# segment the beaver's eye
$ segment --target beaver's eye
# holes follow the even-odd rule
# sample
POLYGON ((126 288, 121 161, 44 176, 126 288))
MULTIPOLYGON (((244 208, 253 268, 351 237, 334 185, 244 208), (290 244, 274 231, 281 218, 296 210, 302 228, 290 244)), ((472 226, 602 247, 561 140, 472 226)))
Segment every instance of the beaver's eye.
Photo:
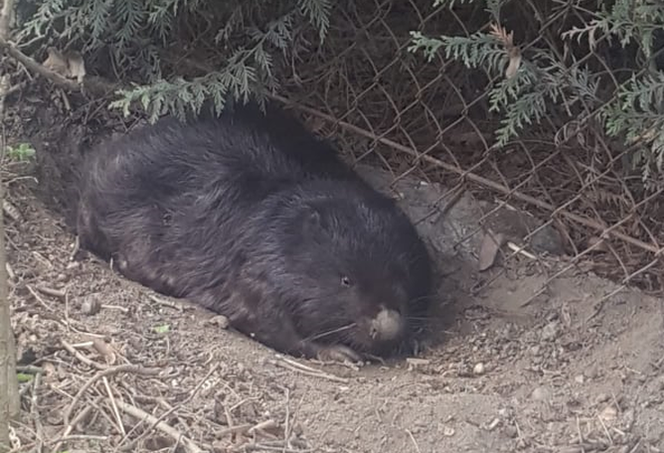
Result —
POLYGON ((346 287, 350 287, 352 284, 352 283, 349 277, 345 276, 342 276, 341 279, 341 284, 346 287))

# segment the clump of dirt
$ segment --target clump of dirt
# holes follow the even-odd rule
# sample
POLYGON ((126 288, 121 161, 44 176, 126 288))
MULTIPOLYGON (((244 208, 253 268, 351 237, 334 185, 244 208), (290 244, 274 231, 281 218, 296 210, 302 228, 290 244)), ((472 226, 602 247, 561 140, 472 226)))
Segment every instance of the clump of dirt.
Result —
MULTIPOLYGON (((92 259, 78 264, 70 261, 74 239, 57 212, 47 208, 48 181, 53 149, 65 154, 78 152, 88 139, 60 130, 51 143, 38 143, 41 184, 6 173, 9 202, 21 212, 22 221, 6 220, 11 281, 12 323, 19 347, 21 371, 32 378, 20 384, 25 418, 15 426, 15 447, 25 452, 42 442, 51 450, 64 438, 58 450, 107 451, 152 451, 169 448, 190 452, 206 451, 437 452, 664 452, 664 348, 662 300, 626 289, 599 306, 595 303, 616 285, 591 275, 571 272, 553 282, 546 293, 523 305, 564 259, 548 259, 544 267, 527 258, 507 263, 509 272, 498 274, 498 266, 483 273, 477 272, 478 235, 460 244, 458 240, 476 229, 481 209, 470 197, 463 197, 444 216, 431 200, 440 200, 444 188, 405 178, 396 187, 402 206, 415 220, 434 250, 443 276, 438 302, 445 324, 432 323, 433 331, 444 338, 415 359, 357 368, 309 362, 282 356, 230 330, 222 318, 182 301, 169 299, 119 277, 108 265, 92 259)), ((362 168, 379 187, 390 183, 382 173, 362 168)))

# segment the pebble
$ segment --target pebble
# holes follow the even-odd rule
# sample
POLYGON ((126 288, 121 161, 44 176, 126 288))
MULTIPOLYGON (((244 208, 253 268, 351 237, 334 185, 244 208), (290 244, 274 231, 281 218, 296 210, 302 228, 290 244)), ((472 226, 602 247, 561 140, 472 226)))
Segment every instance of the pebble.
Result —
POLYGON ((539 387, 535 389, 534 389, 531 395, 532 399, 538 401, 544 401, 548 400, 551 396, 549 391, 545 388, 543 387, 539 387))
POLYGON ((610 405, 610 406, 605 407, 605 409, 601 411, 600 415, 599 415, 601 419, 605 422, 609 422, 614 421, 617 417, 618 413, 614 406, 610 405))
POLYGON ((500 419, 498 418, 494 418, 491 423, 487 426, 487 430, 489 431, 493 431, 500 423, 500 419))
POLYGON ((101 309, 101 302, 96 295, 88 295, 84 300, 81 305, 81 310, 84 314, 89 315, 93 315, 98 313, 101 309))
POLYGON ((556 321, 552 321, 545 326, 542 330, 541 335, 542 340, 546 341, 550 341, 555 340, 559 333, 559 323, 556 321))
POLYGON ((610 396, 604 393, 599 393, 596 397, 595 399, 597 404, 600 404, 606 402, 610 399, 610 396))
POLYGON ((485 372, 485 367, 483 363, 477 363, 474 367, 473 371, 475 375, 483 375, 485 372))
POLYGON ((222 315, 216 315, 206 320, 206 324, 216 326, 222 329, 227 329, 229 325, 229 323, 228 318, 222 315))

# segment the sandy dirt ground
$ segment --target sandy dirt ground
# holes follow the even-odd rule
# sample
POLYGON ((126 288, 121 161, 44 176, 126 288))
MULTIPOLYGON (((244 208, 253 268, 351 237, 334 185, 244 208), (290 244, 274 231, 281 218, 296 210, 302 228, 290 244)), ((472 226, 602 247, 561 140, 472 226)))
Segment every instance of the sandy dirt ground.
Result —
MULTIPOLYGON (((447 214, 431 216, 417 226, 432 246, 443 277, 437 301, 439 319, 432 320, 433 343, 416 359, 355 367, 316 363, 284 357, 226 328, 223 319, 185 302, 166 298, 121 278, 107 264, 91 259, 78 263, 70 261, 74 238, 60 219, 35 192, 30 171, 12 167, 6 177, 9 201, 17 212, 5 219, 11 278, 12 320, 20 356, 23 417, 13 428, 16 451, 28 451, 40 443, 47 452, 175 451, 354 452, 360 453, 507 452, 664 452, 664 349, 662 300, 628 289, 598 305, 598 301, 617 285, 576 270, 555 280, 544 294, 523 305, 565 259, 553 256, 539 265, 526 256, 483 272, 476 271, 479 235, 455 248, 456 241, 477 226, 480 205, 465 195, 447 214), (496 276, 505 265, 509 271, 496 276), (477 289, 494 277, 490 285, 477 289)), ((398 186, 403 207, 414 218, 420 218, 441 195, 443 189, 407 178, 398 186)))

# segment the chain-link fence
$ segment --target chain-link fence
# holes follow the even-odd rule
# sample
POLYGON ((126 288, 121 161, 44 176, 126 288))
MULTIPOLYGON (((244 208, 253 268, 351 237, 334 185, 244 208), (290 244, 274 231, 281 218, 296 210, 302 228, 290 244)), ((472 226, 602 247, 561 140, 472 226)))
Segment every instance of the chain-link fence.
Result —
MULTIPOLYGON (((475 198, 498 200, 495 208, 485 214, 483 221, 507 205, 529 212, 544 222, 520 237, 521 243, 505 248, 504 263, 517 259, 538 260, 529 245, 541 230, 554 227, 562 239, 556 270, 549 273, 547 282, 576 267, 655 293, 662 288, 660 255, 662 206, 660 190, 644 190, 638 174, 631 179, 621 176, 628 150, 615 141, 609 141, 592 120, 597 111, 588 107, 573 121, 548 116, 502 148, 491 147, 499 118, 489 111, 488 90, 495 81, 480 70, 470 70, 459 63, 445 59, 442 51, 430 62, 409 50, 411 30, 419 30, 430 35, 445 34, 468 35, 474 31, 465 29, 475 22, 475 30, 489 30, 490 22, 477 26, 477 17, 482 17, 482 7, 466 8, 464 17, 445 7, 434 8, 432 0, 366 0, 338 10, 331 24, 331 31, 317 59, 292 62, 291 86, 287 87, 288 96, 330 135, 353 138, 346 143, 363 143, 353 154, 357 161, 373 161, 392 173, 395 182, 409 175, 443 184, 448 190, 440 202, 450 204, 461 191, 469 191, 475 198)), ((559 18, 574 19, 575 8, 561 8, 560 17, 545 8, 554 2, 521 1, 505 28, 530 28, 524 35, 536 37, 520 46, 549 46, 554 55, 561 55, 559 18), (554 17, 546 22, 537 22, 541 17, 554 17)), ((591 51, 573 64, 611 68, 610 56, 591 51)), ((484 221, 473 234, 486 234, 484 221)))

